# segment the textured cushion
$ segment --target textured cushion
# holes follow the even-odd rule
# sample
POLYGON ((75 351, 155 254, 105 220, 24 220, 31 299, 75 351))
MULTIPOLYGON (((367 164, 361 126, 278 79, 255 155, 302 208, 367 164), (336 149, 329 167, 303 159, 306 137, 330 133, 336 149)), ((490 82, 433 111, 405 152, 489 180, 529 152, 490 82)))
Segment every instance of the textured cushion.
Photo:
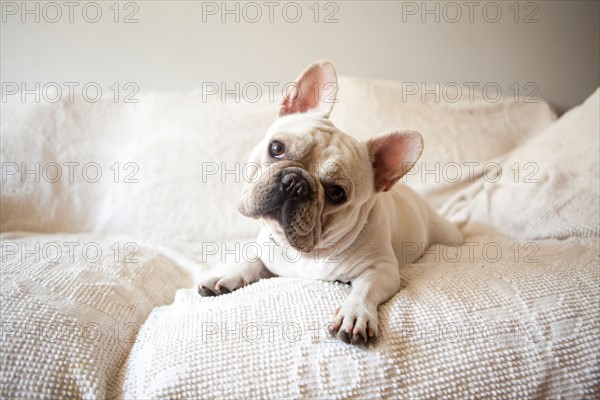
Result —
MULTIPOLYGON (((253 171, 244 165, 251 149, 262 137, 276 116, 278 104, 269 102, 266 97, 256 103, 221 102, 219 95, 204 100, 199 93, 186 94, 138 94, 139 103, 115 103, 110 99, 88 104, 79 97, 70 103, 67 98, 56 104, 21 103, 17 101, 2 103, 1 157, 4 178, 0 211, 0 228, 4 231, 17 230, 40 231, 88 231, 130 235, 162 243, 220 241, 254 236, 258 230, 257 222, 239 215, 236 207, 244 179, 253 171), (62 174, 56 182, 57 164, 62 174), (24 168, 35 172, 22 176, 24 168), (103 174, 94 183, 98 169, 103 174)), ((453 190, 468 179, 465 162, 482 163, 511 149, 523 138, 532 135, 553 121, 554 115, 546 103, 515 103, 512 99, 489 103, 476 96, 472 102, 465 93, 456 104, 437 103, 431 95, 424 104, 417 96, 409 96, 405 102, 402 84, 349 78, 340 80, 339 102, 334 108, 332 119, 344 130, 363 139, 394 129, 408 128, 421 131, 426 141, 423 161, 407 181, 436 205, 442 204, 453 190), (456 171, 453 162, 459 166, 462 180, 454 184, 442 181, 446 177, 454 179, 456 171), (437 171, 437 176, 423 173, 424 169, 437 171)))
POLYGON ((153 250, 123 237, 103 237, 96 235, 29 235, 3 234, 1 245, 1 292, 2 344, 0 352, 0 398, 105 398, 108 391, 135 340, 139 328, 154 307, 172 302, 176 289, 192 284, 186 272, 168 258, 153 250))
POLYGON ((468 235, 467 245, 457 248, 436 246, 419 262, 401 269, 405 284, 403 290, 379 308, 381 338, 370 348, 355 347, 328 338, 324 328, 351 289, 346 285, 299 279, 275 278, 264 280, 219 298, 202 298, 193 290, 178 290, 174 304, 155 309, 141 329, 138 338, 119 377, 114 396, 124 398, 535 398, 593 398, 600 378, 598 344, 600 337, 597 302, 600 282, 597 265, 598 241, 590 239, 548 240, 536 244, 516 243, 500 236, 480 232, 468 235))
POLYGON ((544 131, 517 148, 501 160, 502 176, 491 176, 487 179, 480 179, 469 188, 456 194, 448 214, 453 214, 456 219, 484 222, 516 238, 564 238, 572 236, 600 236, 600 134, 599 109, 600 89, 597 89, 583 104, 569 111, 544 131))
POLYGON ((231 102, 224 103, 213 97, 204 102, 201 94, 139 94, 139 103, 115 103, 111 100, 87 103, 80 99, 54 104, 2 104, 2 163, 17 163, 19 173, 7 175, 3 170, 7 183, 3 184, 0 221, 2 230, 55 231, 89 231, 128 235, 158 242, 205 241, 253 235, 256 231, 255 222, 238 214, 236 205, 241 189, 241 171, 252 147, 267 129, 275 113, 275 107, 267 103, 248 104, 231 102), (39 164, 38 180, 34 174, 21 177, 22 163, 31 171, 39 164), (56 173, 52 163, 59 164, 63 176, 56 182, 52 182, 56 173), (73 166, 73 180, 69 179, 69 167, 67 163, 80 163, 73 166), (95 182, 97 169, 102 176, 95 182))
POLYGON ((412 129, 420 132, 424 140, 424 150, 415 167, 401 180, 425 196, 432 205, 440 207, 461 187, 467 186, 495 166, 488 164, 544 129, 556 119, 555 113, 545 101, 533 98, 521 98, 517 101, 507 93, 500 99, 495 99, 491 94, 483 96, 482 87, 474 87, 471 91, 466 87, 459 89, 452 85, 430 85, 422 87, 410 82, 394 82, 358 79, 343 79, 339 85, 339 103, 335 105, 332 118, 339 128, 346 132, 364 140, 376 135, 399 129, 412 129))

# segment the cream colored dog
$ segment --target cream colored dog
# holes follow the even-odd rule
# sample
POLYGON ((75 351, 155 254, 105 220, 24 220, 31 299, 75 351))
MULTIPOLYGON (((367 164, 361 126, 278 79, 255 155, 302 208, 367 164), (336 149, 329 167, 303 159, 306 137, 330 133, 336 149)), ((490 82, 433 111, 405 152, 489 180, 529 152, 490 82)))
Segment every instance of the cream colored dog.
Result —
POLYGON ((263 226, 256 243, 263 251, 256 258, 234 265, 222 265, 199 284, 200 295, 211 296, 226 293, 263 278, 275 275, 347 282, 351 283, 352 291, 337 313, 330 327, 330 332, 346 343, 364 343, 377 337, 378 331, 377 307, 401 290, 399 266, 416 261, 429 245, 435 243, 458 243, 463 239, 458 228, 442 218, 417 194, 407 186, 395 183, 411 169, 421 154, 423 146, 421 135, 413 131, 394 132, 363 143, 337 129, 328 118, 334 102, 333 96, 327 96, 338 80, 333 66, 328 60, 312 63, 297 79, 295 88, 283 101, 277 119, 251 154, 250 161, 260 166, 244 190, 239 205, 242 215, 262 220, 263 226), (406 253, 406 244, 417 244, 422 251, 406 253))

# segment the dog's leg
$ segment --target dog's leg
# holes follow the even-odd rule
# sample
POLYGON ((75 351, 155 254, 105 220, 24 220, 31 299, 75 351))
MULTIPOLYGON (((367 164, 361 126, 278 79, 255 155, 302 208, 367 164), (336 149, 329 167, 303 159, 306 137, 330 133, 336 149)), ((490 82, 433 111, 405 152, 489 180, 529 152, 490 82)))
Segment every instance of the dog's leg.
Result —
POLYGON ((398 265, 386 265, 384 266, 373 266, 368 268, 352 281, 352 290, 349 296, 337 313, 329 329, 331 333, 345 343, 360 344, 375 340, 378 334, 378 320, 377 309, 379 305, 394 296, 400 290, 400 279, 398 265))
POLYGON ((214 296, 228 293, 242 287, 255 282, 261 279, 273 276, 271 272, 267 270, 259 258, 255 261, 243 261, 238 264, 220 264, 214 267, 209 275, 198 284, 198 293, 203 296, 214 296))

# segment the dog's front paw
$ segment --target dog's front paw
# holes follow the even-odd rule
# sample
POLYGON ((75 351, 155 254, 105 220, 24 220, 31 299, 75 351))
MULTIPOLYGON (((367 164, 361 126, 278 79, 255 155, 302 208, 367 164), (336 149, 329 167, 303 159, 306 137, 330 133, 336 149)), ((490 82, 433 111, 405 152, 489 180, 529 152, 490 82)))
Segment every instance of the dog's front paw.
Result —
POLYGON ((216 296, 229 293, 235 290, 257 281, 263 278, 267 278, 273 275, 266 269, 260 259, 252 262, 246 262, 239 264, 220 264, 212 268, 209 275, 204 279, 201 279, 198 288, 199 294, 203 296, 216 296))
POLYGON ((373 309, 366 306, 364 304, 352 302, 346 302, 340 309, 336 310, 336 314, 333 321, 329 327, 330 333, 335 337, 346 343, 359 344, 365 344, 373 341, 377 338, 378 328, 378 320, 376 307, 373 309))
POLYGON ((226 276, 215 276, 204 279, 198 284, 198 293, 203 296, 216 296, 229 293, 235 290, 247 285, 248 283, 242 275, 234 274, 226 276))

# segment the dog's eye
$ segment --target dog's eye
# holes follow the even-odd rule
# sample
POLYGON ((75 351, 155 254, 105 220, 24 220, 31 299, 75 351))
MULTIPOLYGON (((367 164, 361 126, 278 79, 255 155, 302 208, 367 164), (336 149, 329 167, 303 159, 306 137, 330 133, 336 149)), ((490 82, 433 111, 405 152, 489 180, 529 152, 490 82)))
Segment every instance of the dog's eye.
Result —
POLYGON ((272 157, 279 158, 285 153, 285 148, 284 144, 279 141, 276 140, 270 143, 269 152, 272 157))
POLYGON ((328 198, 333 202, 338 204, 344 202, 346 199, 346 193, 344 189, 342 187, 335 185, 336 186, 331 186, 326 188, 325 191, 328 198))

